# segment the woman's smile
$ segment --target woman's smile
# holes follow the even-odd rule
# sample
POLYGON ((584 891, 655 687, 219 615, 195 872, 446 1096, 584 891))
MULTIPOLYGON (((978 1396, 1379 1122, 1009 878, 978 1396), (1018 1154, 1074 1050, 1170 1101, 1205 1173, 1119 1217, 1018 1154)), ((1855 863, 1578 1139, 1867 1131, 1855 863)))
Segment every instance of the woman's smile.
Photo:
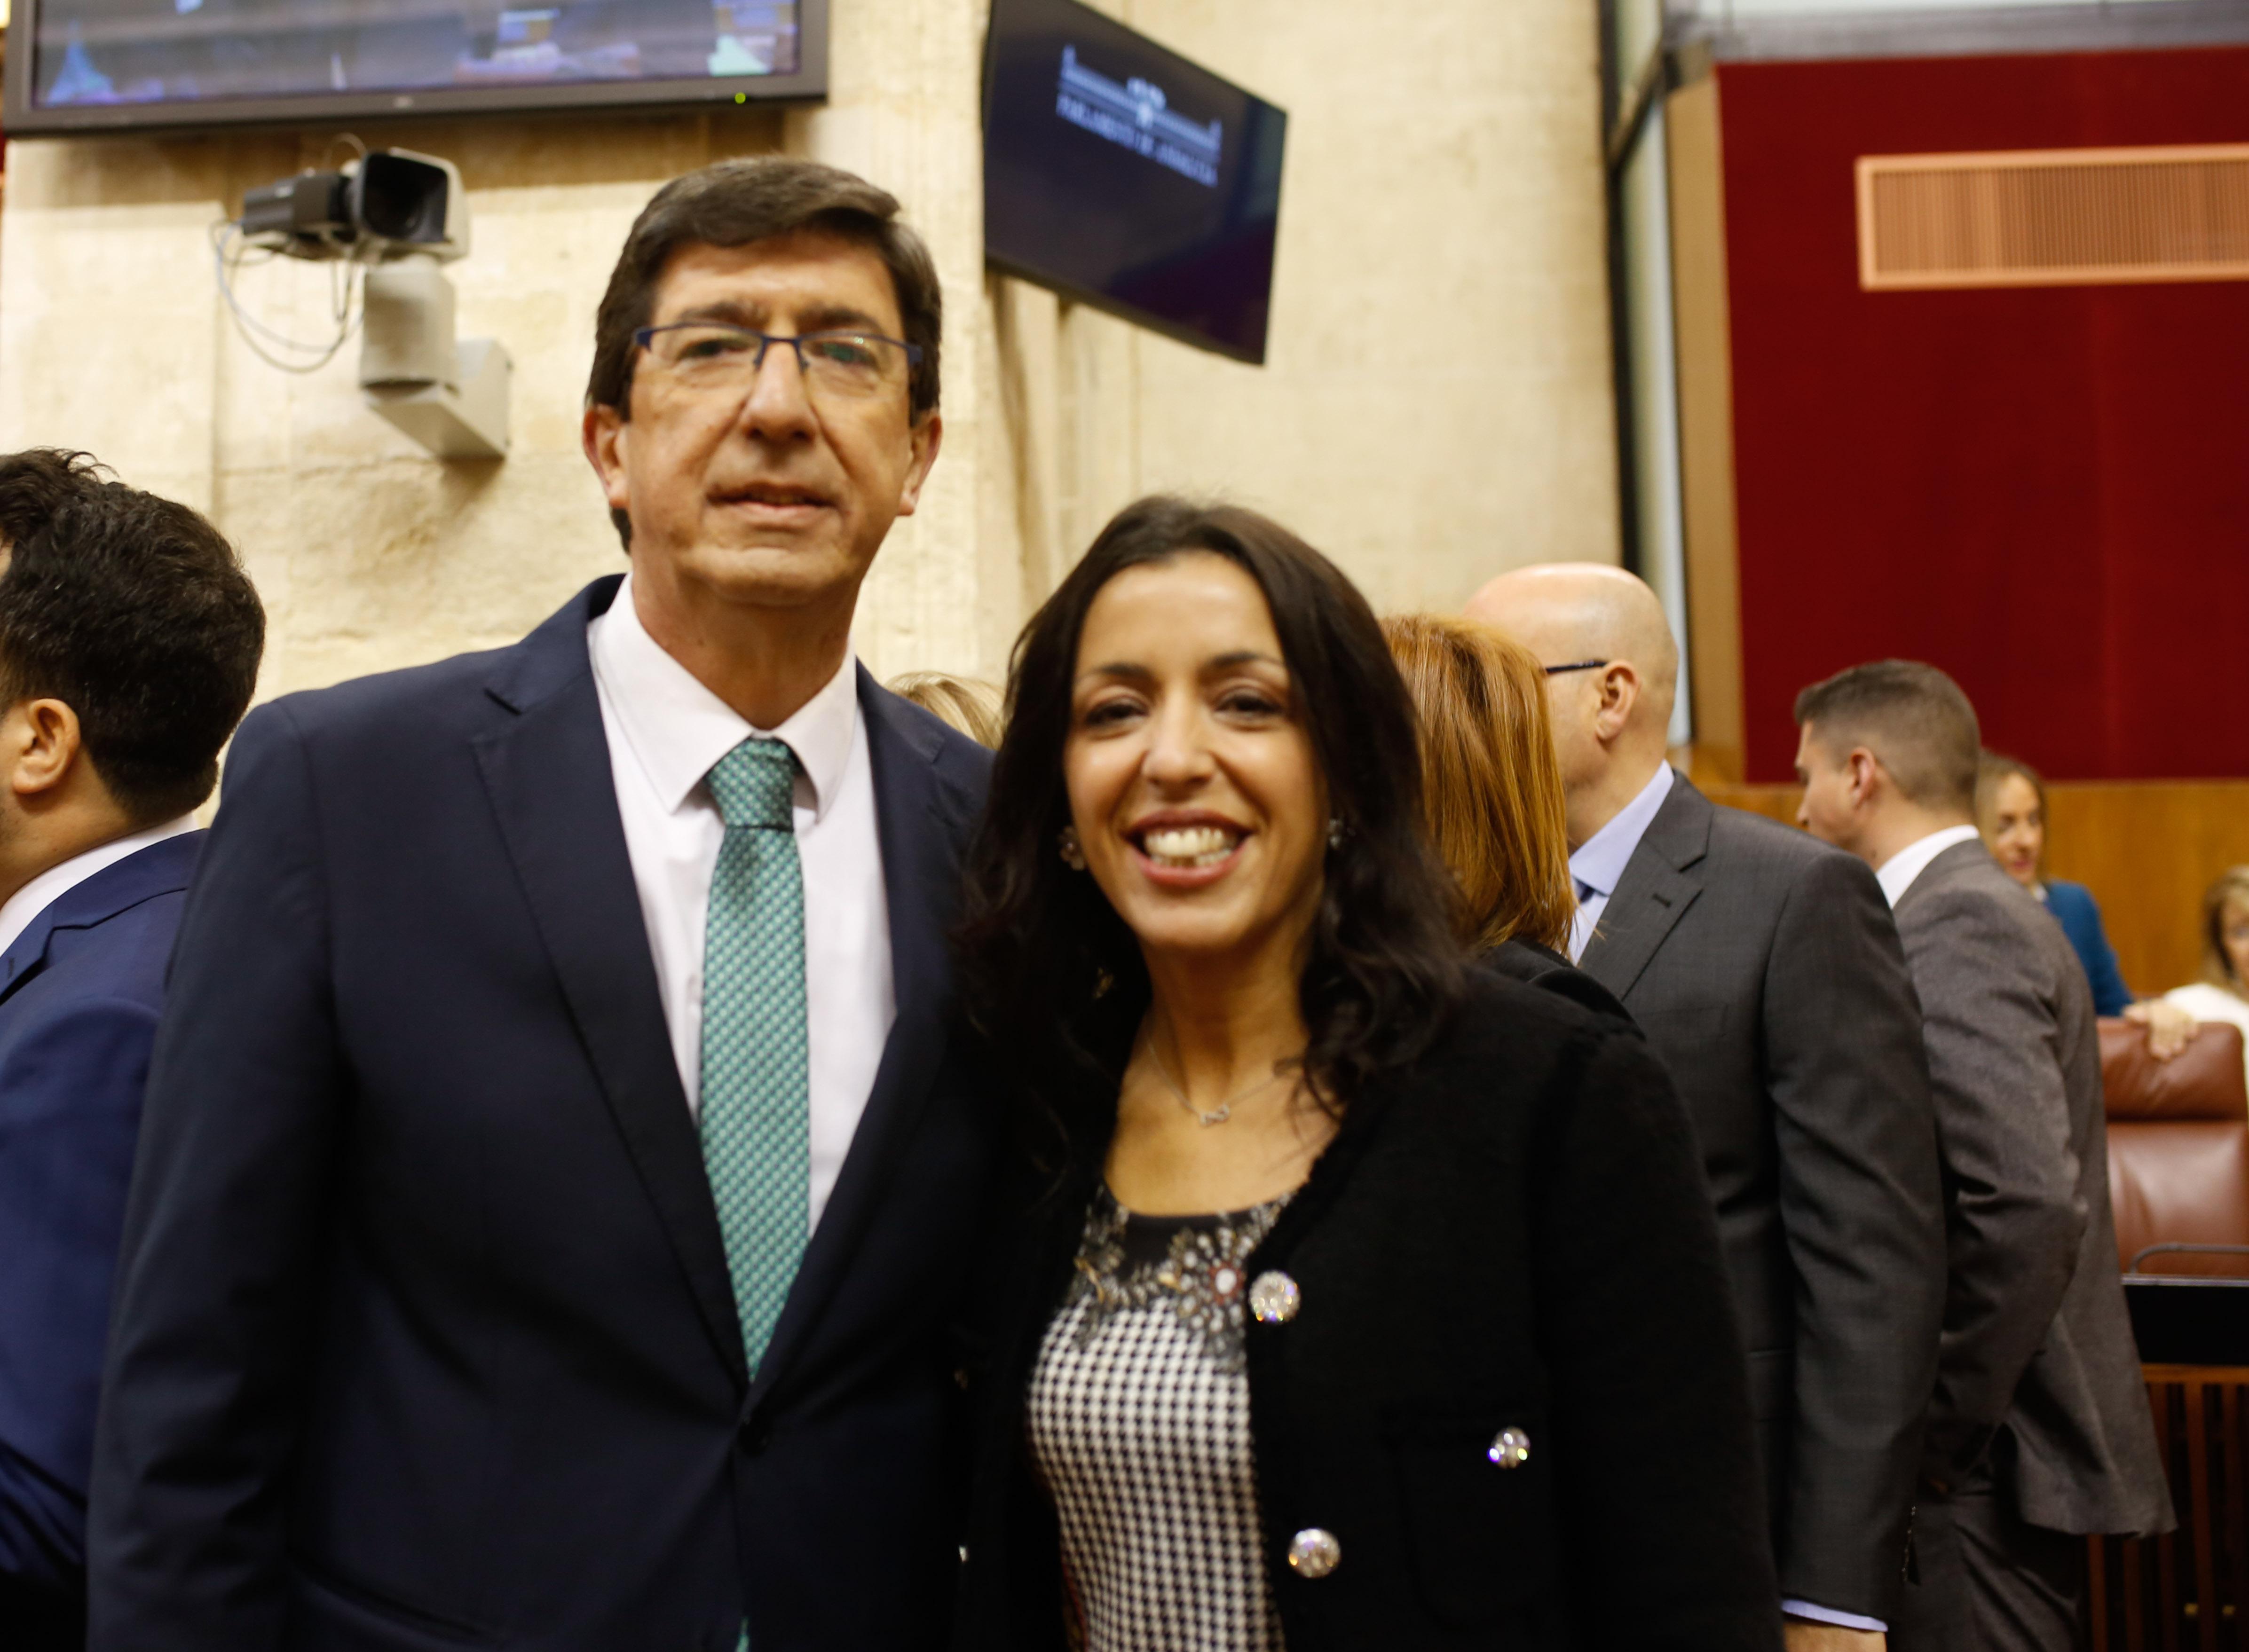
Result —
POLYGON ((1143 875, 1159 887, 1180 890, 1203 888, 1222 879, 1240 863, 1241 850, 1254 835, 1251 829, 1228 819, 1200 812, 1188 814, 1169 812, 1145 818, 1122 833, 1143 875))
POLYGON ((1285 972, 1318 906, 1328 813, 1322 781, 1263 593, 1242 569, 1221 557, 1193 550, 1118 573, 1091 602, 1081 634, 1064 768, 1074 829, 1091 875, 1150 956, 1218 957, 1247 947, 1285 972))

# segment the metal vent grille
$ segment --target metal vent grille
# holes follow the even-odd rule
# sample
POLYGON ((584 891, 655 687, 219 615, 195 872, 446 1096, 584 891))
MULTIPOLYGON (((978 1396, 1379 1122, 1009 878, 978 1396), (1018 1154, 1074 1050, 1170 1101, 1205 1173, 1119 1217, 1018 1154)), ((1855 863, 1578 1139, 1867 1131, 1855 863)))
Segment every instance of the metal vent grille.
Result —
POLYGON ((1860 157, 1856 163, 1860 286, 1871 291, 2249 279, 2249 144, 1860 157))

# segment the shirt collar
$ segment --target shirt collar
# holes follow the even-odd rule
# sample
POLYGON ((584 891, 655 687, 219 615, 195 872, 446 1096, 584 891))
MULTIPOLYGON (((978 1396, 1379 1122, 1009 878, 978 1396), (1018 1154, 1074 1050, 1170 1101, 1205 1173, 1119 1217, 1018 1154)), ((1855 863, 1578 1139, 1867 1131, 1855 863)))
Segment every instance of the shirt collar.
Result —
POLYGON ((31 879, 0 907, 0 953, 4 953, 46 908, 76 886, 101 871, 158 842, 197 828, 191 813, 162 824, 111 840, 55 865, 31 879))
POLYGON ((1894 908, 1920 874, 1937 855, 1957 844, 1977 840, 1979 834, 1976 826, 1964 824, 1935 832, 1895 853, 1876 870, 1877 879, 1890 906, 1894 908))
POLYGON ((810 798, 799 797, 820 816, 838 795, 857 728, 855 656, 849 649, 835 676, 776 730, 759 730, 728 706, 650 636, 637 616, 629 574, 606 612, 589 624, 589 649, 595 674, 640 766, 665 809, 676 812, 686 803, 714 764, 744 739, 757 736, 779 739, 789 747, 798 764, 800 787, 808 787, 810 798))
POLYGON ((1600 896, 1611 895, 1638 845, 1672 788, 1675 774, 1669 764, 1665 762, 1636 796, 1569 858, 1571 875, 1600 896))

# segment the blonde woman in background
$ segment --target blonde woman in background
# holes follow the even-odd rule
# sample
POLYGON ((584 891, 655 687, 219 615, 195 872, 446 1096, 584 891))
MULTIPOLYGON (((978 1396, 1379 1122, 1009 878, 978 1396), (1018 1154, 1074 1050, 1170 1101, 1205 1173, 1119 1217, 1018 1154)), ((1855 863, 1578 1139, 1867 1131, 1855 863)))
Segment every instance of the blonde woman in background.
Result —
POLYGON ((1976 796, 1977 823, 1987 847, 2007 874, 2045 904, 2067 936, 2087 976, 2098 1015, 2122 1016, 2135 997, 2122 979, 2114 949, 2106 935, 2099 908, 2090 890, 2082 885, 2048 878, 2046 874, 2046 795, 2040 776, 2025 762, 1986 751, 1981 756, 1976 796))
POLYGON ((1488 968, 1575 999, 1591 1009, 1630 1019, 1607 988, 1571 964, 1565 951, 1577 903, 1569 869, 1562 776, 1551 734, 1543 669, 1530 651, 1487 627, 1449 616, 1415 614, 1386 619, 1382 629, 1415 706, 1424 779, 1423 814, 1427 836, 1454 878, 1455 936, 1488 968))
POLYGON ((888 689, 987 748, 996 748, 1006 723, 1000 689, 988 682, 936 671, 922 671, 902 675, 887 684, 888 689))
POLYGON ((1987 751, 1981 753, 1975 799, 1977 827, 1986 847, 2003 870, 2046 907, 2071 943, 2088 979, 2098 1015, 2123 1018, 2147 1027, 2150 1053, 2164 1061, 2179 1052, 2193 1035, 2195 1019, 2166 999, 2137 999, 2125 984, 2093 895, 2085 886, 2046 876, 2046 796, 2039 772, 2020 760, 1987 751))
MULTIPOLYGON (((2202 937, 2205 956, 2203 980, 2172 990, 2163 999, 2199 1021, 2225 1021, 2240 1027, 2249 1045, 2249 864, 2228 868, 2206 891, 2202 906, 2202 937)), ((2245 1062, 2249 1062, 2249 1048, 2245 1047, 2245 1062)))

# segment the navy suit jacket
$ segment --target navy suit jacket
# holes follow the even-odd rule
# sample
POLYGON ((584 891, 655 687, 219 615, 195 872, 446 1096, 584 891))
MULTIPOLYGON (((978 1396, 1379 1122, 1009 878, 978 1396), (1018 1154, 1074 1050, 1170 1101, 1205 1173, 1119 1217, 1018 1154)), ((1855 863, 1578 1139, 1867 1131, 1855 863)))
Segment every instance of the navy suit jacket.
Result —
POLYGON ((203 835, 194 832, 144 847, 71 887, 40 912, 0 956, 0 1573, 75 1592, 83 1570, 87 1478, 114 1268, 148 1065, 163 996, 163 973, 203 835))
POLYGON ((993 1162, 985 1093, 951 1028, 948 950, 959 853, 980 812, 989 755, 861 675, 891 928, 898 1015, 859 1128, 754 1381, 748 1376, 717 1217, 670 1043, 616 799, 584 630, 616 592, 599 580, 519 646, 279 700, 245 721, 180 938, 131 1194, 89 1532, 92 1645, 104 1652, 516 1649, 732 1652, 745 1616, 756 1652, 903 1652, 942 1642, 958 1563, 960 1490, 953 1320, 993 1162))

